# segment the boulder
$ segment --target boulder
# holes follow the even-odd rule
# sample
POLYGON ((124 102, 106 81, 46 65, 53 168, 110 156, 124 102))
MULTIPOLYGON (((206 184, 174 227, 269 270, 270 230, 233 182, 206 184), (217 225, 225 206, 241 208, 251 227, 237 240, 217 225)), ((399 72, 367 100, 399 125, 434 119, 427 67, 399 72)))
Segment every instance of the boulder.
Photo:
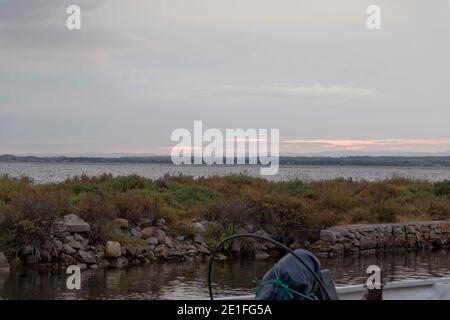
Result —
POLYGON ((76 250, 68 244, 64 244, 62 247, 61 251, 66 254, 68 255, 72 255, 76 253, 76 250))
POLYGON ((258 252, 256 253, 255 254, 255 259, 260 260, 265 260, 269 258, 271 256, 268 253, 264 252, 258 252))
POLYGON ((97 262, 95 257, 94 254, 91 253, 83 250, 81 250, 78 252, 78 256, 80 260, 84 263, 89 264, 96 264, 96 262, 97 262))
POLYGON ((170 248, 173 248, 174 245, 172 239, 170 237, 166 236, 165 240, 165 244, 170 248))
POLYGON ((141 233, 137 230, 133 228, 131 228, 130 233, 130 235, 137 238, 141 238, 141 233))
POLYGON ((121 256, 121 246, 119 242, 115 241, 108 241, 106 244, 105 253, 107 258, 117 258, 121 256))
POLYGON ((63 249, 63 245, 62 242, 56 239, 54 239, 51 244, 49 250, 51 252, 52 256, 57 258, 62 250, 63 249))
POLYGON ((67 231, 74 233, 80 233, 89 232, 91 229, 89 224, 85 221, 76 215, 74 214, 70 214, 63 217, 63 223, 67 231))
POLYGON ((64 266, 75 265, 79 262, 73 257, 64 253, 61 253, 59 259, 59 261, 60 265, 64 266))
POLYGON ((126 219, 119 218, 112 221, 112 226, 122 229, 126 229, 129 228, 129 221, 126 219))
POLYGON ((88 267, 88 265, 84 263, 78 263, 77 265, 80 269, 81 270, 86 270, 88 267))
POLYGON ((140 231, 141 238, 146 239, 152 237, 154 233, 156 228, 154 227, 147 227, 140 231))
POLYGON ((158 239, 155 237, 150 237, 146 239, 146 242, 150 245, 154 245, 154 246, 158 245, 158 239))
POLYGON ((169 253, 168 252, 167 248, 162 245, 156 247, 155 252, 156 257, 165 259, 167 258, 169 253))
POLYGON ((141 236, 143 239, 147 239, 151 237, 154 237, 158 239, 158 241, 160 244, 165 243, 166 237, 166 233, 162 230, 155 227, 147 227, 141 231, 141 236))
POLYGON ((207 245, 202 245, 198 247, 198 252, 200 252, 200 253, 205 255, 209 255, 211 254, 209 250, 206 246, 207 245))
POLYGON ((3 252, 0 252, 0 273, 9 273, 10 269, 10 267, 7 259, 3 252))
POLYGON ((328 230, 321 230, 320 233, 320 240, 321 240, 326 243, 333 245, 335 244, 337 239, 336 234, 335 232, 328 230))

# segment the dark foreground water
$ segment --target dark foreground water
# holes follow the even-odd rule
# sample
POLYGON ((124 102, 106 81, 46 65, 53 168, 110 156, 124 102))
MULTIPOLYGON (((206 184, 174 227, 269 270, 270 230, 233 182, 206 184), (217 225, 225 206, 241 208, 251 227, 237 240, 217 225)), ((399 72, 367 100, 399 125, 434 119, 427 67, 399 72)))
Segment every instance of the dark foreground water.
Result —
MULTIPOLYGON (((0 275, 0 297, 4 299, 199 299, 208 298, 207 285, 207 265, 203 263, 172 263, 168 264, 156 264, 146 267, 137 267, 126 270, 87 270, 82 273, 82 290, 67 290, 66 285, 66 274, 59 272, 28 270, 20 274, 0 275)), ((365 270, 370 265, 375 264, 381 266, 386 281, 405 279, 429 278, 445 276, 450 277, 450 251, 443 250, 432 252, 398 252, 369 257, 326 259, 322 261, 323 266, 331 269, 337 284, 364 284, 366 279, 365 270)), ((252 279, 259 278, 273 265, 274 261, 236 260, 217 263, 214 274, 214 286, 217 296, 246 294, 251 292, 254 287, 252 279)))

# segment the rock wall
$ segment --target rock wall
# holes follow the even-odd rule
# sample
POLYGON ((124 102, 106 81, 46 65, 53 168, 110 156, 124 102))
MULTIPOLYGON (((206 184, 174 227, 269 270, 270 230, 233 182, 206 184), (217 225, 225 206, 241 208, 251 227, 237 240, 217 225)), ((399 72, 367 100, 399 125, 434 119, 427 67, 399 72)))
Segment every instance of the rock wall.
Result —
POLYGON ((416 222, 367 225, 368 224, 337 226, 331 227, 321 231, 320 236, 320 240, 313 244, 312 249, 318 256, 325 257, 332 257, 342 255, 347 255, 372 254, 382 250, 403 249, 430 249, 450 246, 450 221, 427 221, 423 222, 416 222))

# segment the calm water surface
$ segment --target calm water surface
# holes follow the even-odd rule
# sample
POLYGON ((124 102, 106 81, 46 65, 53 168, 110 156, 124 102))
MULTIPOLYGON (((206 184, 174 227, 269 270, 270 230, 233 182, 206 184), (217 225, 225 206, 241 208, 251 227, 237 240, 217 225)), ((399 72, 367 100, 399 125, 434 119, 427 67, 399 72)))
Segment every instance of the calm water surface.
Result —
MULTIPOLYGON (((92 176, 108 173, 115 175, 126 175, 135 174, 154 179, 161 177, 167 174, 174 175, 183 174, 197 177, 201 176, 224 175, 244 173, 249 175, 260 176, 260 167, 250 166, 177 166, 166 164, 101 164, 95 163, 89 164, 67 163, 0 163, 0 175, 23 176, 29 176, 39 183, 63 181, 67 178, 84 174, 92 176)), ((433 181, 450 180, 450 168, 422 167, 383 167, 319 166, 281 166, 278 175, 265 177, 271 180, 290 180, 294 179, 309 180, 326 180, 340 177, 358 179, 363 179, 371 181, 389 178, 395 175, 410 178, 433 181)))
MULTIPOLYGON (((28 270, 22 273, 5 276, 0 275, 0 297, 7 299, 204 299, 208 298, 207 285, 207 263, 172 263, 168 264, 156 264, 145 267, 137 267, 126 270, 87 270, 82 273, 82 290, 67 290, 65 285, 66 275, 61 272, 28 270)), ((322 266, 331 269, 337 284, 363 284, 366 278, 365 271, 368 266, 374 264, 378 265, 383 269, 385 281, 439 277, 444 276, 450 277, 450 251, 441 250, 433 252, 403 252, 388 253, 376 256, 348 258, 322 259, 322 266)), ((252 280, 262 277, 265 272, 270 269, 275 261, 236 260, 217 263, 214 273, 214 286, 217 296, 246 294, 251 293, 254 286, 252 280)))

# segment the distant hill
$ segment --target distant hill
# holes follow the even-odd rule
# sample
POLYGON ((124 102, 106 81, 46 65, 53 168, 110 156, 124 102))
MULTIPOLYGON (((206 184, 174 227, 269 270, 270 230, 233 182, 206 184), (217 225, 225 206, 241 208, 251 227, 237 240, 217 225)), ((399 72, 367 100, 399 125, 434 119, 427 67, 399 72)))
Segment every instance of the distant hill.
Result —
MULTIPOLYGON (((355 156, 337 157, 313 156, 309 157, 303 156, 280 156, 280 165, 305 165, 350 166, 390 166, 413 167, 450 167, 450 156, 414 156, 410 157, 406 156, 355 156)), ((171 164, 172 162, 169 156, 138 156, 116 157, 82 157, 52 156, 46 157, 28 156, 0 155, 0 163, 22 162, 33 163, 148 163, 171 164)))

